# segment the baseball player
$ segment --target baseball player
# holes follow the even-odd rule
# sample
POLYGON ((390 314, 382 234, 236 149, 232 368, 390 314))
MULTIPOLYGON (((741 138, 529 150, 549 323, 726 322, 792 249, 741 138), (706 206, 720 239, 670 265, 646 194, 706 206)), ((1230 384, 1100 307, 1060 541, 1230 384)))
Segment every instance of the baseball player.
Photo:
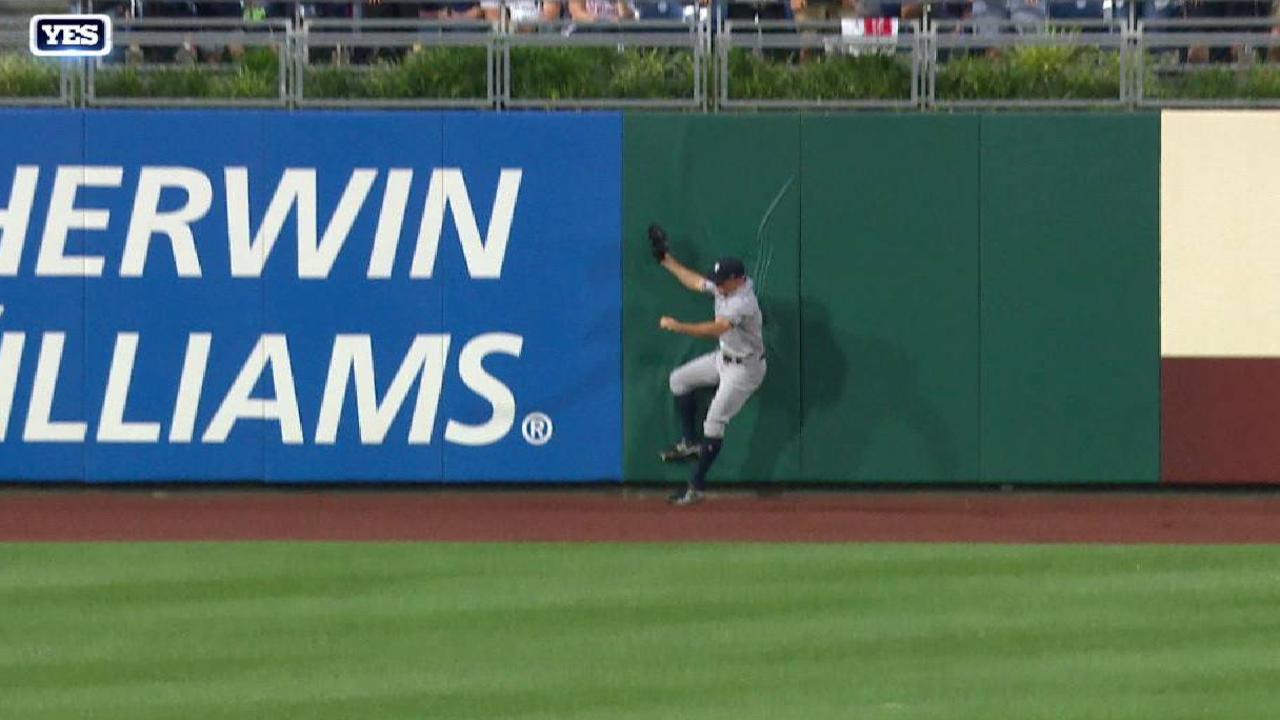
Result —
POLYGON ((693 337, 718 340, 718 349, 700 356, 675 369, 670 375, 669 384, 681 423, 682 437, 674 446, 659 455, 664 462, 672 462, 697 458, 697 465, 688 487, 677 492, 669 499, 676 505, 691 505, 703 499, 708 471, 721 449, 726 426, 763 382, 766 373, 765 350, 762 333, 762 316, 751 279, 747 277, 742 260, 730 257, 722 258, 705 277, 681 264, 670 252, 668 235, 659 225, 653 223, 648 232, 653 255, 679 282, 691 291, 714 295, 714 319, 705 322, 685 323, 668 316, 660 318, 660 329, 693 337), (705 387, 717 387, 703 424, 704 438, 699 442, 695 429, 695 390, 705 387))

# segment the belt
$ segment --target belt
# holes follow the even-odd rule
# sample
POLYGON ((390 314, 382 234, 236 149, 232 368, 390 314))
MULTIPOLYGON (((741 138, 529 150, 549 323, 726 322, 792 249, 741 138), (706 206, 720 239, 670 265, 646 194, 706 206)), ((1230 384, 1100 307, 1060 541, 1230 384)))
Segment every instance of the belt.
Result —
MULTIPOLYGON (((747 356, 739 358, 734 357, 726 353, 722 353, 722 357, 724 361, 733 364, 744 364, 750 360, 757 359, 753 356, 747 356)), ((765 361, 765 356, 763 354, 758 357, 759 361, 765 361)))

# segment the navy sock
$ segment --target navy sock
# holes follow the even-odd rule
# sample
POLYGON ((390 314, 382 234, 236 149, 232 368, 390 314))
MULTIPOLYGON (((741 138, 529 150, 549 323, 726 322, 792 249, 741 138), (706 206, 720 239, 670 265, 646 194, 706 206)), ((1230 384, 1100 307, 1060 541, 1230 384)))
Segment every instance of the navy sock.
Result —
POLYGON ((698 461, 697 468, 691 482, 692 488, 700 492, 705 490, 707 473, 720 451, 723 443, 723 438, 707 438, 704 443, 698 461))
POLYGON ((675 403, 680 420, 684 440, 690 444, 696 441, 695 427, 695 421, 696 405, 694 393, 686 393, 688 394, 675 396, 675 403))

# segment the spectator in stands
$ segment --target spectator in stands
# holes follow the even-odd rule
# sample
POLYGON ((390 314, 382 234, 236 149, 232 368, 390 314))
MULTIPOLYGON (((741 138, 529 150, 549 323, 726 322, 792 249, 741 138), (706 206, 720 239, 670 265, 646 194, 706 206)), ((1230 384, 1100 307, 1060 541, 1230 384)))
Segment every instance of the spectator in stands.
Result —
MULTIPOLYGON (((242 3, 237 0, 212 0, 208 2, 196 2, 196 13, 199 18, 204 19, 233 20, 243 19, 243 12, 242 3)), ((225 46, 202 46, 197 48, 198 58, 205 62, 212 63, 221 63, 228 59, 234 59, 243 54, 242 48, 238 49, 225 46)))
POLYGON ((857 0, 790 0, 791 7, 795 20, 803 22, 823 22, 838 21, 842 18, 857 16, 858 4, 857 0))
POLYGON ((359 18, 376 19, 406 19, 415 18, 420 14, 417 6, 407 3, 390 2, 385 0, 363 0, 363 3, 354 9, 359 18))
MULTIPOLYGON (((843 18, 852 18, 857 16, 857 0, 790 0, 790 5, 794 19, 799 22, 806 23, 825 23, 838 22, 843 18)), ((805 47, 800 52, 799 57, 800 61, 808 61, 812 56, 812 48, 805 47)), ((815 36, 813 32, 809 32, 804 35, 811 39, 815 36)))
POLYGON ((904 20, 923 20, 926 8, 931 19, 960 20, 965 18, 972 0, 943 0, 939 2, 915 2, 909 3, 887 2, 880 0, 858 0, 859 17, 890 18, 899 17, 904 20))
MULTIPOLYGON (((268 4, 261 0, 243 0, 241 4, 242 19, 248 22, 258 22, 266 19, 270 16, 275 16, 273 12, 269 12, 268 4)), ((271 7, 270 11, 278 11, 275 7, 271 7)), ((272 3, 273 6, 277 3, 272 3)))
MULTIPOLYGON (((179 0, 143 0, 138 7, 138 17, 146 18, 192 19, 191 31, 199 27, 196 21, 196 3, 179 0)), ((149 46, 140 48, 142 57, 147 62, 167 62, 187 63, 194 62, 197 54, 189 42, 176 47, 165 47, 149 46)))
POLYGON ((1104 18, 1104 8, 1102 0, 1046 0, 1048 7, 1048 16, 1052 19, 1075 20, 1100 20, 1104 18))
MULTIPOLYGON (((712 0, 712 18, 713 28, 721 19, 734 21, 738 25, 753 23, 792 20, 793 16, 789 0, 780 2, 773 0, 712 0)), ((789 48, 767 48, 761 54, 766 58, 780 62, 793 62, 797 57, 796 50, 789 48)), ((782 26, 774 28, 762 28, 758 31, 765 34, 777 33, 781 34, 794 33, 794 28, 782 26)))
MULTIPOLYGON (((100 0, 93 5, 94 12, 110 16, 114 20, 133 18, 133 3, 126 0, 114 0, 104 1, 100 0)), ((106 63, 119 63, 127 58, 131 62, 142 62, 141 46, 133 45, 126 48, 115 42, 111 52, 101 60, 106 63)), ((0 15, 6 10, 5 3, 0 2, 0 15)))
MULTIPOLYGON (((1136 0, 1132 5, 1134 20, 1165 20, 1185 17, 1185 11, 1183 0, 1136 0)), ((1116 19, 1129 19, 1131 9, 1130 4, 1127 0, 1115 0, 1111 16, 1116 19)))
MULTIPOLYGON (((416 19, 421 11, 417 5, 401 2, 392 2, 388 0, 362 0, 352 6, 352 17, 357 20, 362 19, 389 20, 416 19)), ((371 63, 380 59, 393 60, 403 57, 405 52, 404 48, 382 48, 356 44, 351 51, 351 60, 357 64, 371 63)))
MULTIPOLYGON (((1271 16, 1272 9, 1270 1, 1246 0, 1188 0, 1186 7, 1186 16, 1194 18, 1222 18, 1225 22, 1220 26, 1214 25, 1210 30, 1237 32, 1262 32, 1264 28, 1256 26, 1239 25, 1233 26, 1229 19, 1254 18, 1266 18, 1271 16)), ((1188 52, 1188 61, 1193 63, 1238 61, 1243 51, 1242 47, 1215 47, 1211 48, 1200 46, 1191 48, 1188 52)))
POLYGON ((999 33, 999 23, 1017 23, 1021 25, 1042 25, 1046 18, 1045 8, 1042 0, 974 0, 971 10, 972 17, 976 24, 975 34, 988 35, 999 33))
POLYGON ((501 0, 481 0, 481 5, 486 19, 495 25, 499 23, 505 10, 506 18, 514 28, 527 28, 538 22, 552 22, 559 19, 562 11, 561 3, 557 0, 506 0, 505 6, 501 0))
POLYGON ((642 20, 683 20, 686 16, 686 6, 682 5, 680 0, 637 0, 634 4, 638 18, 642 20))
POLYGON ((727 19, 740 21, 745 20, 759 21, 782 20, 792 19, 790 4, 785 2, 777 2, 770 0, 720 0, 719 7, 723 8, 724 15, 727 19))
MULTIPOLYGON (((929 18, 935 19, 959 21, 967 17, 972 3, 968 0, 945 0, 941 2, 928 3, 929 18)), ((920 19, 923 15, 923 4, 907 4, 902 6, 901 15, 903 19, 920 19)))
POLYGON ((628 0, 569 0, 569 12, 572 19, 577 22, 590 22, 631 20, 635 18, 635 10, 628 0))
MULTIPOLYGON (((93 10, 96 13, 105 14, 115 18, 132 17, 132 3, 127 0, 100 0, 94 3, 93 10)), ((4 10, 4 3, 0 1, 0 11, 4 10)))
POLYGON ((480 20, 486 16, 480 2, 474 1, 472 2, 454 2, 437 5, 432 8, 424 8, 419 11, 419 18, 434 18, 442 20, 480 20))

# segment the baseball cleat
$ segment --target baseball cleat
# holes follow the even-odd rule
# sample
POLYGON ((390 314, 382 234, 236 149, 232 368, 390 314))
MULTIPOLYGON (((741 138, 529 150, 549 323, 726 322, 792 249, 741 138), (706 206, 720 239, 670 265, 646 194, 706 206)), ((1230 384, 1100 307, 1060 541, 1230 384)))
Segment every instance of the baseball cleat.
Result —
POLYGON ((669 502, 674 505, 679 506, 689 506, 700 502, 706 497, 703 492, 690 488, 686 488, 676 492, 669 497, 669 502))
POLYGON ((671 448, 660 453, 660 457, 663 462, 676 462, 691 459, 698 457, 701 451, 701 445, 694 443, 690 443, 682 439, 671 448))

